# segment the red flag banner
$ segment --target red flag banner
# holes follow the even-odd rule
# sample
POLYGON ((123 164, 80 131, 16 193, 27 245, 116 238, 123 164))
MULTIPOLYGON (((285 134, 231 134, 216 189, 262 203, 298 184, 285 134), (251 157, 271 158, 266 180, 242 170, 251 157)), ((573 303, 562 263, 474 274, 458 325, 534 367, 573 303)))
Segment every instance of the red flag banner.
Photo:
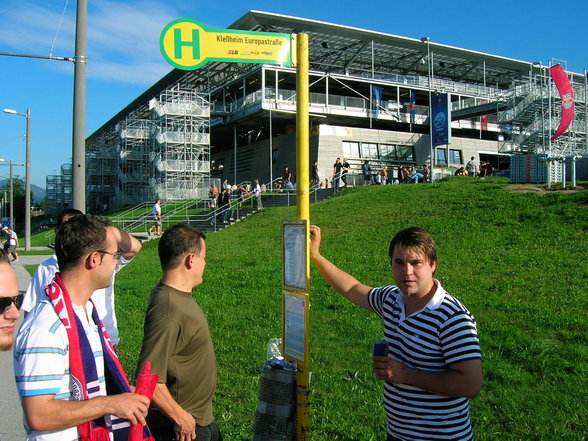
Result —
POLYGON ((562 106, 561 118, 560 123, 556 131, 550 139, 554 140, 562 135, 568 128, 574 118, 575 108, 574 95, 572 86, 566 74, 561 65, 558 64, 550 68, 550 75, 557 87, 559 92, 562 106))
POLYGON ((480 123, 482 132, 483 131, 488 131, 488 123, 489 119, 488 115, 485 115, 480 117, 480 123))
MULTIPOLYGON (((488 131, 488 123, 489 119, 488 115, 484 115, 480 117, 480 127, 481 131, 488 131)), ((487 101, 485 100, 480 100, 479 103, 480 105, 487 104, 487 101)))

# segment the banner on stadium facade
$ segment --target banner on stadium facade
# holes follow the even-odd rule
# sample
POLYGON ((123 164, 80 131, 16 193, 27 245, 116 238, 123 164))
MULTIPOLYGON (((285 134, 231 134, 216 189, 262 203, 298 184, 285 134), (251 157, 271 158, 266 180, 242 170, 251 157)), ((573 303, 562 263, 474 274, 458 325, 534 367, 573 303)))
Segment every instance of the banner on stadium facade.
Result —
POLYGON ((377 121, 378 120, 379 112, 381 108, 381 104, 382 98, 383 88, 379 86, 372 85, 371 87, 372 93, 372 110, 374 113, 374 117, 377 121))
POLYGON ((414 125, 416 118, 416 91, 414 90, 410 90, 410 102, 409 106, 410 116, 410 123, 414 125))
POLYGON ((432 145, 436 147, 440 145, 447 145, 451 143, 451 129, 450 125, 451 119, 450 115, 449 96, 447 93, 434 93, 431 98, 432 101, 431 106, 431 116, 432 120, 431 123, 432 145))
POLYGON ((549 69, 551 77, 555 83, 559 92, 562 106, 560 123, 556 131, 550 139, 554 140, 562 135, 568 128, 574 118, 575 108, 574 96, 573 89, 568 77, 560 64, 557 64, 549 69))
POLYGON ((196 20, 184 18, 170 22, 163 30, 160 37, 160 49, 163 56, 169 64, 179 69, 186 70, 195 70, 212 61, 225 62, 275 64, 285 66, 293 66, 295 62, 295 39, 292 35, 279 33, 245 31, 229 29, 216 29, 208 28, 196 20))
MULTIPOLYGON (((488 129, 489 116, 488 115, 484 115, 480 117, 480 130, 483 131, 487 131, 488 129)), ((478 104, 481 105, 487 104, 487 101, 485 100, 480 100, 478 104)))

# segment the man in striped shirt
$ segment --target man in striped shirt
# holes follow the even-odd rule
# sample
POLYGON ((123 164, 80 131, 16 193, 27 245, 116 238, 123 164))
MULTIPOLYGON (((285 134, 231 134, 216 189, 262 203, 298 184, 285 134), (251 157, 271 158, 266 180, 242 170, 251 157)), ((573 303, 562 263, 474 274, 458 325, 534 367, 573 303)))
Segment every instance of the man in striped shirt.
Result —
POLYGON ((353 303, 379 315, 384 320, 384 337, 388 344, 387 356, 374 356, 372 364, 376 377, 384 382, 384 401, 387 417, 387 441, 410 440, 473 440, 473 432, 469 416, 469 398, 479 394, 482 378, 481 355, 474 317, 459 301, 446 292, 434 276, 437 265, 436 245, 427 231, 415 227, 402 230, 392 239, 389 249, 391 268, 396 285, 374 288, 365 285, 336 266, 320 254, 321 230, 316 226, 311 226, 311 258, 326 281, 337 291, 353 303))

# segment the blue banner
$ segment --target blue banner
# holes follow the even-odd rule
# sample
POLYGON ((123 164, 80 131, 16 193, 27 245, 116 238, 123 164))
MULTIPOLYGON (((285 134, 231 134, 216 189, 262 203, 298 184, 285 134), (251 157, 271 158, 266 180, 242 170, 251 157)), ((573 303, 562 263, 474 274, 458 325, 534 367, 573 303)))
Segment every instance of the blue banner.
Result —
POLYGON ((431 125, 432 141, 433 146, 447 145, 451 143, 451 133, 450 124, 451 120, 450 116, 449 99, 449 95, 445 93, 440 94, 433 94, 432 97, 431 109, 432 119, 431 125))
POLYGON ((381 107, 381 104, 383 88, 378 86, 373 85, 371 86, 372 94, 372 110, 374 113, 374 117, 377 121, 379 115, 379 111, 381 107))
POLYGON ((410 90, 410 108, 409 106, 410 112, 410 123, 414 125, 416 118, 416 94, 415 90, 410 90))

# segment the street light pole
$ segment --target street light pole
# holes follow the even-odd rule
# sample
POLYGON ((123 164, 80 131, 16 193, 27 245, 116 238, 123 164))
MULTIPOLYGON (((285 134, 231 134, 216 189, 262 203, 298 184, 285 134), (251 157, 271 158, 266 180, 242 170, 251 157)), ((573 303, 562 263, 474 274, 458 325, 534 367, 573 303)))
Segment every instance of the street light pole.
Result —
MULTIPOLYGON (((31 195, 31 188, 30 157, 31 141, 30 143, 31 131, 31 113, 30 108, 27 108, 26 114, 22 114, 10 109, 3 109, 4 113, 18 115, 26 118, 26 149, 25 172, 25 250, 30 252, 31 246, 31 195)), ((11 204, 11 228, 13 228, 13 212, 12 201, 11 204)), ((12 161, 10 161, 11 165, 11 198, 12 196, 12 161)))
POLYGON ((13 229, 15 228, 14 221, 14 208, 13 210, 14 205, 13 188, 13 161, 11 160, 9 161, 10 171, 10 203, 10 228, 13 229))
POLYGON ((31 157, 30 159, 31 143, 30 139, 31 133, 31 113, 30 108, 27 108, 26 119, 26 147, 25 170, 25 211, 26 209, 25 218, 25 251, 30 251, 31 247, 31 176, 30 169, 31 157))
POLYGON ((86 208, 85 187, 85 126, 86 104, 86 75, 87 53, 87 28, 86 24, 87 18, 87 0, 78 0, 77 5, 75 54, 74 81, 73 119, 72 152, 72 187, 73 208, 85 212, 86 208))

